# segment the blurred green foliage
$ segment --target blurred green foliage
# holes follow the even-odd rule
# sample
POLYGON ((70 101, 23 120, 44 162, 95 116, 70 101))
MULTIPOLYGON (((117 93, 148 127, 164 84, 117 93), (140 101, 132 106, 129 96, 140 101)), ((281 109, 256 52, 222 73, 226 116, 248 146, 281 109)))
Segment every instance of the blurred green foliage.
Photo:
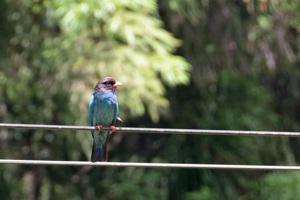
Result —
MULTIPOLYGON (((95 84, 102 77, 111 76, 123 83, 124 87, 117 91, 120 108, 120 116, 125 122, 122 126, 184 128, 299 131, 300 114, 300 76, 299 59, 300 3, 296 1, 251 1, 165 0, 155 1, 123 0, 59 1, 5 0, 0 2, 0 79, 0 121, 16 123, 65 124, 86 125, 88 104, 95 84)), ((254 171, 220 170, 125 168, 94 168, 90 166, 79 167, 2 165, 0 169, 0 199, 160 199, 297 199, 297 172, 287 172, 275 173, 254 171)), ((296 165, 300 162, 299 138, 271 138, 231 136, 159 135, 123 134, 117 133, 111 137, 109 145, 109 161, 235 164, 296 165)), ((2 129, 0 133, 0 157, 10 159, 82 160, 87 160, 91 150, 91 135, 80 132, 13 130, 2 129)))
POLYGON ((287 200, 292 200, 296 198, 300 195, 299 192, 300 183, 299 180, 300 176, 299 172, 293 171, 289 171, 291 172, 275 172, 265 175, 261 180, 254 182, 251 183, 250 186, 252 192, 242 197, 241 199, 253 199, 278 200, 284 199, 287 200))

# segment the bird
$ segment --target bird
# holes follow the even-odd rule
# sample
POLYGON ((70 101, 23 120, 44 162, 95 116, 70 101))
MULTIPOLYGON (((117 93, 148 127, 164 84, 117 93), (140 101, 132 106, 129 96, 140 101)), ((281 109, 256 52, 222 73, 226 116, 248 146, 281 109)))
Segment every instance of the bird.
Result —
POLYGON ((118 82, 112 77, 105 77, 105 78, 97 82, 92 95, 89 107, 88 115, 89 121, 90 126, 95 126, 99 131, 91 131, 93 139, 93 146, 91 156, 91 162, 103 162, 107 161, 108 155, 107 148, 107 144, 110 133, 116 131, 115 125, 117 120, 121 120, 118 116, 118 112, 119 110, 118 106, 118 102, 116 94, 115 95, 116 88, 122 86, 122 83, 118 82), (101 131, 102 126, 105 127, 110 127, 112 131, 101 131))

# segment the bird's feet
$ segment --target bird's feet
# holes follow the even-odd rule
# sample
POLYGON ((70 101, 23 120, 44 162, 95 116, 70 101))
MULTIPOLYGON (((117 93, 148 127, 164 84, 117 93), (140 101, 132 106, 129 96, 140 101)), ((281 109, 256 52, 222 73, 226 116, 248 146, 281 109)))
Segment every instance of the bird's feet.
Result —
POLYGON ((97 125, 96 127, 99 132, 99 134, 100 134, 102 127, 101 125, 97 125))
POLYGON ((110 125, 110 127, 112 131, 112 132, 116 132, 116 127, 112 125, 111 127, 110 125))

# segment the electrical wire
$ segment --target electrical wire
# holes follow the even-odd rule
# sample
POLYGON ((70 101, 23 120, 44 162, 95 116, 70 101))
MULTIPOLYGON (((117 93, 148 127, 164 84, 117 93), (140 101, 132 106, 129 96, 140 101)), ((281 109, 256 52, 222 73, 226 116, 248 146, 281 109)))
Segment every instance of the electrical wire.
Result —
MULTIPOLYGON (((183 134, 206 135, 224 135, 247 136, 277 136, 296 137, 300 137, 300 132, 289 132, 267 131, 256 131, 234 130, 216 130, 194 129, 178 129, 156 128, 145 128, 123 127, 116 127, 116 132, 125 133, 140 133, 145 134, 143 133, 158 134, 183 134)), ((53 125, 31 124, 20 124, 4 123, 0 123, 0 128, 15 129, 24 129, 47 130, 68 130, 72 131, 76 130, 81 131, 88 131, 97 130, 97 128, 92 126, 81 126, 59 125, 53 125)), ((112 130, 108 127, 102 127, 101 131, 107 131, 112 130)))
MULTIPOLYGON (((95 163, 83 161, 60 161, 38 160, 26 160, 4 159, 0 159, 0 164, 9 164, 32 165, 51 165, 74 166, 91 166, 114 167, 134 167, 157 168, 174 168, 207 169, 242 170, 300 170, 300 166, 294 166, 248 165, 236 165, 214 164, 195 164, 173 163, 148 163, 126 162, 99 162, 95 163)), ((229 135, 252 136, 280 136, 295 137, 300 136, 300 132, 288 132, 266 131, 254 131, 232 130, 215 130, 193 129, 177 129, 155 128, 144 128, 122 127, 116 127, 116 132, 125 133, 141 133, 164 134, 183 134, 206 135, 229 135)), ((97 128, 92 126, 81 126, 59 125, 28 124, 0 123, 0 128, 11 129, 22 129, 45 130, 49 130, 90 131, 97 130, 97 128)), ((101 131, 107 131, 112 130, 108 127, 102 127, 101 131)))
POLYGON ((156 168, 177 168, 200 169, 212 169, 235 170, 300 170, 300 166, 276 166, 266 165, 268 166, 262 165, 237 165, 215 164, 194 164, 172 163, 148 163, 126 162, 98 162, 94 163, 85 161, 61 161, 39 160, 24 160, 4 159, 0 159, 0 164, 10 164, 33 165, 50 165, 73 166, 86 166, 109 167, 133 167, 156 168))

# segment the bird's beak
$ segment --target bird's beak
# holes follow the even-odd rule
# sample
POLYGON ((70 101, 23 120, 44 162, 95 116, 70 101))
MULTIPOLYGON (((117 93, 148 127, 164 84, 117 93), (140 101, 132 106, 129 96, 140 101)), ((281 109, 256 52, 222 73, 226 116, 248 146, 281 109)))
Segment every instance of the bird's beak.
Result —
POLYGON ((116 87, 122 86, 122 83, 118 82, 116 82, 113 86, 114 88, 118 88, 116 87))

